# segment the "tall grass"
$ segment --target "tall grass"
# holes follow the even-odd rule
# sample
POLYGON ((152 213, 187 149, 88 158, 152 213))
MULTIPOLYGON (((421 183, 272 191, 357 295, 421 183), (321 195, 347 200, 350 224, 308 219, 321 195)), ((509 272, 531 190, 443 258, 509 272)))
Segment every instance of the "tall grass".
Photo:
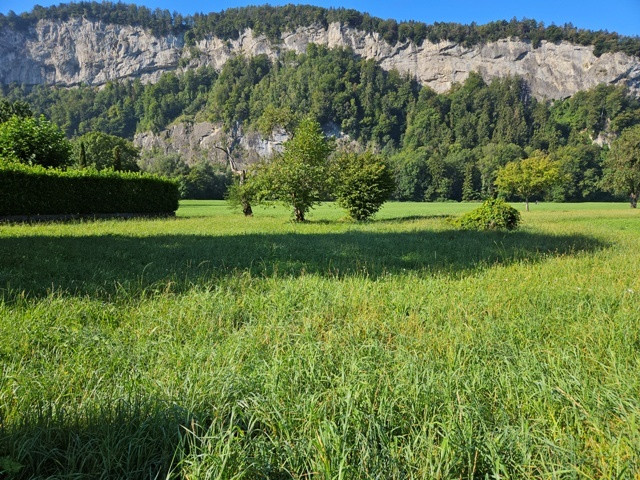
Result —
POLYGON ((638 215, 621 205, 540 205, 523 217, 523 231, 505 234, 455 232, 445 218, 473 207, 465 204, 390 204, 370 223, 346 222, 337 208, 324 204, 305 225, 292 224, 284 209, 260 210, 253 219, 241 218, 219 203, 189 203, 175 220, 96 221, 61 224, 0 226, 0 470, 9 478, 216 478, 220 479, 503 478, 636 478, 640 469, 640 265, 638 215))

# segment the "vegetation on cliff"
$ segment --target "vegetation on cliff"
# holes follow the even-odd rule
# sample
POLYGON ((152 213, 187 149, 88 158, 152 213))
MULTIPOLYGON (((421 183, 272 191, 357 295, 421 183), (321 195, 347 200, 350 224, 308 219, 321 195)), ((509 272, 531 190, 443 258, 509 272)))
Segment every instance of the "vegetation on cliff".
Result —
POLYGON ((434 43, 445 40, 464 44, 468 46, 513 37, 517 37, 538 46, 543 40, 553 42, 567 41, 580 45, 593 45, 595 54, 620 51, 630 55, 640 56, 640 38, 624 36, 605 31, 592 31, 578 28, 570 24, 559 26, 552 24, 548 26, 531 19, 494 21, 484 25, 437 22, 430 24, 415 21, 399 22, 392 19, 382 19, 351 9, 328 9, 307 5, 289 5, 277 7, 267 5, 228 9, 223 11, 187 16, 159 9, 151 10, 146 7, 132 4, 105 2, 79 2, 47 7, 36 6, 32 11, 17 15, 10 11, 8 15, 0 15, 0 28, 9 27, 23 31, 42 19, 64 20, 80 17, 113 24, 139 26, 149 29, 157 35, 184 34, 187 44, 209 35, 227 39, 236 39, 242 31, 248 28, 259 34, 264 34, 274 41, 279 41, 282 33, 301 27, 316 25, 327 27, 330 23, 337 22, 370 33, 376 33, 389 44, 411 41, 419 45, 426 40, 434 43))
MULTIPOLYGON (((488 84, 476 73, 447 93, 439 94, 394 71, 385 71, 373 61, 357 58, 350 49, 331 49, 311 44, 305 54, 287 53, 274 62, 264 55, 249 58, 238 56, 228 61, 219 73, 208 67, 188 71, 181 75, 166 73, 154 84, 143 84, 139 81, 110 82, 103 88, 81 87, 70 89, 41 86, 29 90, 22 86, 3 87, 6 107, 16 101, 58 124, 69 138, 96 131, 132 139, 136 132, 149 131, 159 132, 175 121, 209 121, 222 123, 229 132, 258 130, 266 139, 277 129, 292 132, 304 115, 311 115, 329 130, 342 132, 361 145, 383 153, 393 166, 397 187, 394 197, 401 200, 467 200, 491 197, 495 192, 494 183, 498 169, 512 161, 528 157, 535 150, 543 151, 560 164, 563 176, 571 179, 546 192, 546 198, 563 201, 602 200, 610 198, 602 183, 604 161, 610 141, 625 130, 640 123, 640 100, 622 86, 602 85, 564 100, 540 101, 533 97, 526 82, 514 76, 495 80, 488 84)), ((147 160, 146 167, 158 170, 147 160)))

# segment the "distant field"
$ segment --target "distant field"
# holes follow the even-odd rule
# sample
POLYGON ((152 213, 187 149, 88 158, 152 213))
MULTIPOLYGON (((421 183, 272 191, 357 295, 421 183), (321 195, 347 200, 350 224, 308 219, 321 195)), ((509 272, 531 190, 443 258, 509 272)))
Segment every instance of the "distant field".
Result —
POLYGON ((640 478, 640 213, 623 204, 533 204, 517 233, 480 233, 456 231, 447 220, 477 206, 463 203, 390 203, 370 223, 354 224, 333 204, 320 205, 301 226, 292 222, 285 207, 260 208, 248 219, 221 202, 183 201, 175 219, 83 221, 59 224, 0 226, 0 478, 130 478, 303 479, 640 478))

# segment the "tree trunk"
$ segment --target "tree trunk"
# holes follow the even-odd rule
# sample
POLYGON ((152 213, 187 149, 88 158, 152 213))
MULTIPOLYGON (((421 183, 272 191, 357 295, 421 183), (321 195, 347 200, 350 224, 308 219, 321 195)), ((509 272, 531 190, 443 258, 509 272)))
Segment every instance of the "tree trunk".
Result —
POLYGON ((529 199, 527 198, 525 200, 526 206, 526 210, 528 213, 529 209, 529 199))
POLYGON ((303 211, 297 207, 294 208, 295 220, 298 222, 304 222, 305 220, 304 215, 304 211, 303 211))
MULTIPOLYGON (((246 216, 251 216, 253 215, 252 208, 250 203, 247 199, 243 198, 241 202, 242 206, 243 214, 246 216)), ((246 170, 242 170, 240 174, 240 185, 244 184, 246 180, 246 170)))
POLYGON ((638 195, 635 193, 631 193, 630 196, 630 208, 635 208, 637 207, 638 195))
MULTIPOLYGON (((233 131, 232 137, 233 139, 231 145, 223 146, 225 147, 214 144, 213 147, 225 153, 230 168, 233 174, 240 174, 240 185, 244 184, 246 180, 246 170, 239 170, 236 165, 233 159, 232 152, 239 140, 237 133, 238 124, 236 124, 233 131)), ((247 199, 243 198, 241 202, 243 214, 246 216, 252 216, 253 214, 251 204, 247 199)))

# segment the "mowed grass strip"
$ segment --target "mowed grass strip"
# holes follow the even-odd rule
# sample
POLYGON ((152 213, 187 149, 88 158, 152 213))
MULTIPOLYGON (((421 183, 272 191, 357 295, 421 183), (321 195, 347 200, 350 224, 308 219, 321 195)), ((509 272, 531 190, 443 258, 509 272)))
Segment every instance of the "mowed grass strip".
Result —
POLYGON ((473 208, 474 204, 388 204, 372 223, 352 223, 332 204, 321 205, 303 226, 292 223, 285 209, 261 209, 247 220, 219 202, 187 202, 175 220, 96 221, 61 224, 0 226, 0 471, 11 478, 333 478, 636 478, 640 465, 640 260, 638 250, 639 216, 622 204, 533 205, 519 232, 482 234, 455 231, 445 218, 473 208))

